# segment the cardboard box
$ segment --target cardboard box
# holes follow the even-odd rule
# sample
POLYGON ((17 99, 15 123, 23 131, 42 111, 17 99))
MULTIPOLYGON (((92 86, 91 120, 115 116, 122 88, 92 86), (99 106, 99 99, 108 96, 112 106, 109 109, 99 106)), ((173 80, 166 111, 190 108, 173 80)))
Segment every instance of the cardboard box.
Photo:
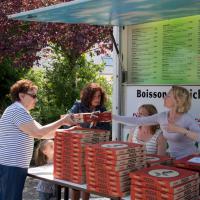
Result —
POLYGON ((137 181, 144 180, 142 181, 151 185, 157 185, 161 187, 175 187, 184 183, 186 183, 195 179, 199 178, 199 176, 197 172, 181 169, 178 168, 161 165, 156 165, 158 166, 154 166, 147 168, 145 168, 135 172, 130 173, 130 178, 131 176, 132 181, 137 181))

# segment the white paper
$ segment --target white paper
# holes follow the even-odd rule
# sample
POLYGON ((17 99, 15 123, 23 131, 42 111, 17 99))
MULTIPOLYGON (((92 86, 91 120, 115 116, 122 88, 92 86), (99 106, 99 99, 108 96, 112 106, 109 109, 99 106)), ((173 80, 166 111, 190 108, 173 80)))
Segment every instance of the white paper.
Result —
POLYGON ((200 157, 194 157, 191 159, 187 161, 190 162, 191 162, 200 164, 200 157))

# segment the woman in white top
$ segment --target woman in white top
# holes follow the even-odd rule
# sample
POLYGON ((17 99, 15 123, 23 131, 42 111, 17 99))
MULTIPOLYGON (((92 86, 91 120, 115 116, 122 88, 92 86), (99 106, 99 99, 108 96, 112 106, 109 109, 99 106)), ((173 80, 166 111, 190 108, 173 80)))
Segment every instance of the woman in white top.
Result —
MULTIPOLYGON (((166 141, 163 136, 161 131, 159 125, 144 126, 145 125, 137 127, 133 129, 132 129, 128 139, 128 141, 136 143, 145 144, 146 148, 148 154, 152 154, 165 155, 166 153, 166 141)), ((157 109, 151 104, 144 104, 139 107, 138 112, 139 116, 149 116, 157 113, 157 109)))
POLYGON ((22 200, 22 193, 28 169, 32 155, 33 151, 34 143, 34 138, 39 138, 48 139, 53 138, 55 132, 60 126, 67 125, 71 125, 75 124, 72 119, 70 115, 65 115, 63 118, 44 126, 41 125, 36 121, 31 116, 29 111, 35 107, 37 100, 37 94, 38 88, 32 81, 28 80, 20 80, 15 83, 10 89, 10 93, 13 103, 7 107, 0 119, 0 200, 22 200))

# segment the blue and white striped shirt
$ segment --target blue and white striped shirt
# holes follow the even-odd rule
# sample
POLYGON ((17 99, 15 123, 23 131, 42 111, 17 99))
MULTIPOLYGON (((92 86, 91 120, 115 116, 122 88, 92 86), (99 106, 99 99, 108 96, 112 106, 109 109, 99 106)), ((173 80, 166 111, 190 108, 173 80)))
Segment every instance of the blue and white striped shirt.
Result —
POLYGON ((0 120, 0 163, 1 165, 12 166, 23 168, 28 168, 32 157, 34 141, 33 137, 23 132, 19 129, 19 126, 25 123, 27 123, 33 120, 33 119, 29 113, 23 106, 20 102, 16 102, 7 107, 2 116, 0 120))

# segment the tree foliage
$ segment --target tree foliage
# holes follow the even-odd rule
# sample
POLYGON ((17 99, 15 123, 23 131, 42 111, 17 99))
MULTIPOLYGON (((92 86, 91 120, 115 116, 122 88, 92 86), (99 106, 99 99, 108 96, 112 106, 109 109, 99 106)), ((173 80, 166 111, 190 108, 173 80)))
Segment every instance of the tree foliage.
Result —
POLYGON ((0 63, 0 117, 1 115, 1 114, 7 106, 7 105, 11 103, 11 101, 9 96, 9 92, 11 85, 12 85, 18 80, 19 80, 22 74, 26 73, 26 71, 28 70, 24 69, 13 68, 11 60, 7 59, 4 59, 4 61, 0 63))
POLYGON ((49 42, 52 42, 60 46, 65 53, 74 57, 77 57, 92 47, 95 43, 99 43, 101 52, 111 48, 110 37, 110 33, 111 29, 106 27, 85 25, 72 25, 67 24, 55 23, 24 22, 18 21, 8 20, 7 15, 16 13, 32 9, 68 1, 70 0, 1 0, 0 5, 0 26, 1 30, 0 35, 0 63, 9 58, 13 61, 13 65, 19 67, 32 67, 33 62, 38 59, 37 54, 42 48, 48 46, 49 42))

